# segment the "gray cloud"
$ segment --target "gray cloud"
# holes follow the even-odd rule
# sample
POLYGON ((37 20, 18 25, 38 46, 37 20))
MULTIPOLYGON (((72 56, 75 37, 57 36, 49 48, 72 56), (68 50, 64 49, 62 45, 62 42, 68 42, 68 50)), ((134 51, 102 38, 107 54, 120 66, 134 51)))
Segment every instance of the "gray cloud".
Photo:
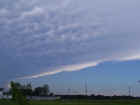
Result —
POLYGON ((107 0, 106 2, 102 1, 92 0, 88 0, 81 2, 81 0, 42 0, 40 1, 36 0, 32 0, 29 2, 26 0, 14 0, 12 1, 8 0, 0 1, 0 42, 0 56, 1 68, 0 75, 3 80, 13 79, 21 77, 36 78, 47 75, 58 73, 64 71, 69 71, 80 70, 89 67, 95 66, 102 62, 109 61, 121 61, 139 59, 140 57, 139 41, 140 35, 139 37, 140 32, 138 28, 140 26, 138 10, 140 9, 138 4, 140 3, 138 0, 134 0, 132 1, 128 0, 120 1, 121 0, 115 1, 107 0))

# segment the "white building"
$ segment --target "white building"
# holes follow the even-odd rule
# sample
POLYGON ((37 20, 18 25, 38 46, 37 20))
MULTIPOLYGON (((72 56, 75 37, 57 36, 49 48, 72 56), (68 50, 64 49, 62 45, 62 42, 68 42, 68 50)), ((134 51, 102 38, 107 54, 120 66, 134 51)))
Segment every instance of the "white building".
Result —
POLYGON ((5 91, 0 91, 0 99, 11 99, 13 97, 10 95, 3 95, 3 92, 5 91))
POLYGON ((0 99, 4 98, 3 97, 3 93, 4 92, 0 91, 0 99))

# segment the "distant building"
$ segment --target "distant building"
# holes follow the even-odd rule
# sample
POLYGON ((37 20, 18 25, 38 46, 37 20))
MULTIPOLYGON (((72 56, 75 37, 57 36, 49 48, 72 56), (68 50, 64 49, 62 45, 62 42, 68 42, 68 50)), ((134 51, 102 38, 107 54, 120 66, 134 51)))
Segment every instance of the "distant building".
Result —
POLYGON ((1 91, 0 94, 0 98, 2 98, 3 93, 1 91))
POLYGON ((11 99, 13 97, 9 94, 5 94, 8 92, 2 88, 0 88, 0 99, 11 99))
POLYGON ((3 97, 3 91, 0 91, 0 99, 4 98, 3 97))
POLYGON ((3 97, 1 98, 6 99, 12 99, 12 96, 10 95, 6 96, 8 95, 3 95, 3 97))

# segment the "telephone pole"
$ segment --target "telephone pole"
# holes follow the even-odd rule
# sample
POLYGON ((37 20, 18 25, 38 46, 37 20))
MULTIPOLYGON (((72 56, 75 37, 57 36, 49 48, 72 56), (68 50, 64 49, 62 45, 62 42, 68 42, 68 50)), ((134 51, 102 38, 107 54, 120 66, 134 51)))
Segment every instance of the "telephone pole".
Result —
POLYGON ((131 87, 129 85, 128 89, 128 93, 130 97, 131 95, 131 87))
POLYGON ((86 97, 88 95, 87 92, 88 94, 87 82, 86 80, 85 82, 85 93, 86 97))

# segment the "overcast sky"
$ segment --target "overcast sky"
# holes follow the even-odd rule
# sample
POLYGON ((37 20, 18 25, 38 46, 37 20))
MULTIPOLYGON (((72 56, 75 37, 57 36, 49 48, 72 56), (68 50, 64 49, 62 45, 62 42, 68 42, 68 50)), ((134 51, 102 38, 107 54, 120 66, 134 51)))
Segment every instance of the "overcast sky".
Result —
POLYGON ((139 22, 140 16, 139 12, 140 8, 140 0, 107 0, 103 1, 99 0, 37 0, 1 0, 0 3, 0 83, 4 83, 11 80, 19 79, 38 79, 41 77, 51 75, 62 72, 67 72, 83 70, 89 67, 93 67, 100 66, 101 63, 110 62, 120 61, 122 62, 139 60, 140 58, 140 20, 139 22))

